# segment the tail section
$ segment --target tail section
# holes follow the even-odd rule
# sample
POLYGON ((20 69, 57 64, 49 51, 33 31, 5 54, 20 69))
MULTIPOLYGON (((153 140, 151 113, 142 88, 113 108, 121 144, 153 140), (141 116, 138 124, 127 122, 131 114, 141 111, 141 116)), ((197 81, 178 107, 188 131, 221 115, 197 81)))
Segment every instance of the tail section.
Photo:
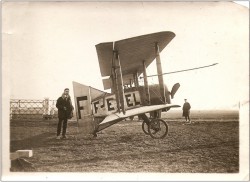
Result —
POLYGON ((84 85, 76 82, 73 82, 74 97, 75 101, 76 115, 78 124, 79 134, 87 135, 89 134, 93 134, 97 128, 97 127, 99 123, 95 122, 92 112, 91 101, 96 98, 99 97, 105 93, 105 92, 93 88, 89 86, 84 85))

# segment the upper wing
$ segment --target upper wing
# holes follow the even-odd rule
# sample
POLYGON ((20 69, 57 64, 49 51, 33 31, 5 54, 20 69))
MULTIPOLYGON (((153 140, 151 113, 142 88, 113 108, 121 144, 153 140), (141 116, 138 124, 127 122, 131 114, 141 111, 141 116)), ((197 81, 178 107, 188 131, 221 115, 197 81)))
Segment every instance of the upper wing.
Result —
MULTIPOLYGON (((96 47, 99 63, 101 74, 103 76, 110 76, 111 74, 112 62, 113 50, 118 51, 119 57, 120 59, 122 72, 123 76, 133 74, 137 72, 139 76, 143 72, 143 68, 142 64, 144 60, 147 68, 156 57, 155 50, 155 44, 158 43, 160 51, 161 52, 175 36, 174 32, 167 31, 163 31, 165 32, 161 32, 150 34, 144 35, 114 42, 102 43, 96 45, 96 47)), ((128 80, 123 80, 126 81, 128 80)))
POLYGON ((160 53, 175 36, 176 35, 172 32, 166 31, 167 32, 162 32, 145 35, 127 39, 122 40, 115 42, 114 49, 118 52, 121 63, 122 71, 123 75, 126 75, 130 73, 135 73, 137 70, 139 75, 141 74, 143 70, 142 67, 142 63, 144 60, 147 68, 155 58, 156 57, 155 50, 155 44, 158 43, 160 51, 160 53))
MULTIPOLYGON (((128 75, 123 75, 123 84, 126 85, 130 84, 130 82, 132 83, 134 82, 133 78, 133 74, 126 74, 128 75)), ((112 84, 111 85, 112 81, 111 83, 111 79, 110 77, 108 78, 102 79, 104 88, 104 90, 110 89, 112 84)))
POLYGON ((104 90, 110 89, 111 87, 111 79, 109 78, 105 78, 107 79, 102 79, 104 88, 104 90))
POLYGON ((101 73, 101 76, 110 76, 111 74, 112 61, 113 53, 113 42, 109 42, 105 43, 101 43, 97 45, 96 46, 97 53, 98 57, 99 65, 101 73))

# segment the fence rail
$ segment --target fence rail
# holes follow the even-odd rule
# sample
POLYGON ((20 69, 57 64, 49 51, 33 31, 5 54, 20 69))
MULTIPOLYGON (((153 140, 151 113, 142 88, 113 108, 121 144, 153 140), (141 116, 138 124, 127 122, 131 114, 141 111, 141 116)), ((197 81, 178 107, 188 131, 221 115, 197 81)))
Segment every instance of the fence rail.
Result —
POLYGON ((19 120, 38 119, 51 119, 56 117, 57 115, 56 100, 50 100, 46 98, 47 99, 41 100, 35 100, 15 99, 11 99, 10 102, 10 120, 19 120))

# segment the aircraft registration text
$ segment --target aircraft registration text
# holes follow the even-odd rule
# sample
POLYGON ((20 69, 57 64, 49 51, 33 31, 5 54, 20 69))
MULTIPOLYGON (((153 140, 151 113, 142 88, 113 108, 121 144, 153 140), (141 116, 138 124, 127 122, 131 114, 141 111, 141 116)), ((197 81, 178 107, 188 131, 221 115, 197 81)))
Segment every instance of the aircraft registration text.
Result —
MULTIPOLYGON (((110 95, 93 102, 92 103, 92 107, 93 115, 96 116, 104 116, 117 112, 117 106, 116 99, 115 95, 110 95)), ((128 92, 124 94, 125 109, 131 109, 140 106, 141 102, 139 91, 135 91, 131 92, 128 92)))

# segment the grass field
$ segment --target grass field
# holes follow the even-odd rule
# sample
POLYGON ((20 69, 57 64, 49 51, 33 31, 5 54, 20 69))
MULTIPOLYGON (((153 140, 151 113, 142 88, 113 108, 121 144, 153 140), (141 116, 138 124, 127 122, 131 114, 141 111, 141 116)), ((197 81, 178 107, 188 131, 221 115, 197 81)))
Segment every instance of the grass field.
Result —
POLYGON ((192 111, 191 117, 194 124, 190 125, 182 125, 182 119, 180 111, 171 111, 161 116, 168 122, 169 128, 169 132, 167 137, 163 139, 153 139, 149 136, 144 134, 141 128, 141 122, 135 119, 134 121, 123 121, 108 128, 100 132, 97 138, 89 139, 79 137, 77 133, 77 125, 75 121, 70 121, 68 127, 68 140, 55 140, 55 133, 57 125, 57 121, 50 121, 46 120, 40 121, 12 121, 10 125, 10 152, 22 149, 33 149, 33 157, 26 159, 34 164, 34 169, 21 169, 13 167, 10 171, 19 171, 24 170, 40 172, 146 172, 183 173, 235 173, 239 172, 239 115, 238 111, 192 111))

